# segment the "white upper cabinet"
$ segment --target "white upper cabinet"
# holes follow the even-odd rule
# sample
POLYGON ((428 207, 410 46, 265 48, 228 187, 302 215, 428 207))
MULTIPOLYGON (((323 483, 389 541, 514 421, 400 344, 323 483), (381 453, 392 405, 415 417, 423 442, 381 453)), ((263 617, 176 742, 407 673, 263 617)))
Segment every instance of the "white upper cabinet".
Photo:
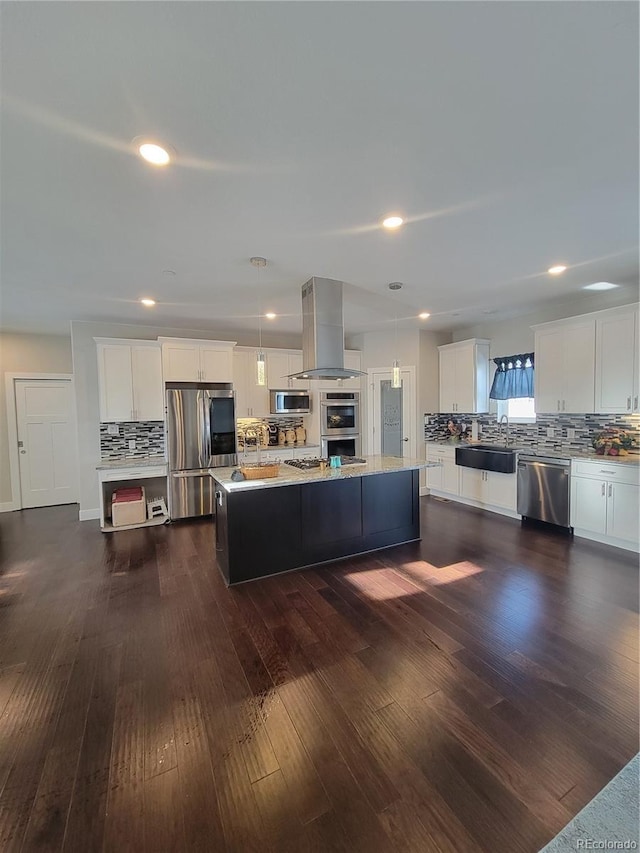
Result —
MULTIPOLYGON (((361 352, 354 350, 344 350, 344 367, 348 370, 361 371, 361 352)), ((361 381, 363 377, 356 375, 353 379, 346 379, 341 381, 341 387, 349 389, 357 390, 361 388, 361 381)))
POLYGON ((265 350, 267 366, 267 384, 270 389, 281 390, 289 388, 307 390, 310 386, 310 380, 288 378, 290 374, 303 372, 302 351, 293 351, 273 349, 265 350))
POLYGON ((535 413, 555 413, 560 412, 583 413, 594 412, 595 344, 595 319, 587 316, 533 327, 535 331, 535 413))
POLYGON ((235 342, 164 338, 158 338, 162 346, 162 360, 164 381, 225 382, 233 382, 233 348, 235 342))
POLYGON ((440 411, 446 413, 464 413, 469 414, 487 412, 489 407, 489 340, 471 339, 439 347, 439 375, 440 411))
POLYGON ((151 421, 164 419, 164 410, 161 353, 159 345, 155 342, 135 341, 126 341, 118 339, 96 339, 98 360, 99 405, 101 422, 151 421))
POLYGON ((627 308, 611 312, 596 319, 595 392, 595 411, 601 413, 627 413, 639 411, 638 388, 639 372, 638 311, 627 308))
POLYGON ((264 417, 269 415, 269 390, 267 386, 257 386, 256 381, 257 376, 256 363, 257 350, 253 349, 242 349, 236 348, 233 352, 233 387, 236 394, 236 418, 257 417, 264 417))

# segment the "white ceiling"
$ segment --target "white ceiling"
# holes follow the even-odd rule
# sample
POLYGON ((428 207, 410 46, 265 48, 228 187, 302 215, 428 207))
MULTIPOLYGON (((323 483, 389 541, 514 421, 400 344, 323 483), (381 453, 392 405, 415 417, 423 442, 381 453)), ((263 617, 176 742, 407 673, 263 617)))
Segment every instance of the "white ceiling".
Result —
POLYGON ((424 328, 442 329, 526 311, 550 301, 586 296, 581 286, 601 279, 623 284, 635 298, 638 281, 638 6, 632 3, 532 2, 296 3, 252 2, 3 3, 2 56, 2 328, 29 331, 67 332, 70 319, 94 319, 230 331, 254 328, 259 302, 280 314, 275 326, 287 332, 300 330, 300 287, 312 274, 344 280, 346 332, 383 328, 395 312, 407 317, 427 309, 433 315, 424 328), (131 153, 130 140, 145 133, 174 145, 178 162, 165 170, 153 169, 131 153), (401 211, 410 222, 398 233, 381 231, 378 220, 390 211, 401 211), (262 255, 270 260, 259 287, 249 256, 262 255), (545 268, 562 261, 570 268, 561 278, 547 276, 545 268), (152 311, 137 304, 140 296, 153 295, 159 303, 152 311), (391 296, 386 284, 404 281, 404 290, 391 296))

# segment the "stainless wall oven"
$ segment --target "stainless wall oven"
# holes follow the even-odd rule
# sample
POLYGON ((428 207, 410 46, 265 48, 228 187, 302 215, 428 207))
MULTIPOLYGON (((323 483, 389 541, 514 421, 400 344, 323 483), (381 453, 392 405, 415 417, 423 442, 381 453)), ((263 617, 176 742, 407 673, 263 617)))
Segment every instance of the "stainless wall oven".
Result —
POLYGON ((321 411, 321 436, 329 438, 360 435, 360 393, 345 391, 326 391, 321 393, 320 405, 321 411))

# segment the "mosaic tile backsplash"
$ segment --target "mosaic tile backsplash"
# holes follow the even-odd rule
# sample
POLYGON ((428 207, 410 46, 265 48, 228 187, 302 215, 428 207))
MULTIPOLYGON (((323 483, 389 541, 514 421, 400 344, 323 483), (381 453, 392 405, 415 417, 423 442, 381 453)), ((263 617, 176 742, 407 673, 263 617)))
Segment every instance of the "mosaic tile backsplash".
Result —
MULTIPOLYGON (((610 427, 625 429, 635 434, 635 445, 640 447, 640 415, 572 414, 561 414, 557 415, 538 415, 535 423, 528 424, 516 423, 509 423, 509 434, 510 444, 547 450, 576 451, 590 450, 592 439, 596 434, 610 427), (553 434, 548 434, 551 429, 553 434)), ((479 429, 479 437, 490 442, 504 437, 504 426, 499 427, 495 415, 489 414, 476 415, 456 413, 452 414, 440 413, 424 414, 424 436, 426 441, 443 440, 450 436, 447 426, 448 420, 453 420, 460 425, 465 424, 471 430, 471 421, 477 421, 479 429)))
POLYGON ((165 451, 164 421, 151 421, 149 422, 125 422, 117 424, 118 430, 118 435, 109 435, 107 431, 110 424, 100 424, 100 440, 101 460, 107 460, 125 458, 140 458, 150 456, 163 456, 165 451), (134 450, 129 449, 129 440, 135 440, 136 444, 134 450))

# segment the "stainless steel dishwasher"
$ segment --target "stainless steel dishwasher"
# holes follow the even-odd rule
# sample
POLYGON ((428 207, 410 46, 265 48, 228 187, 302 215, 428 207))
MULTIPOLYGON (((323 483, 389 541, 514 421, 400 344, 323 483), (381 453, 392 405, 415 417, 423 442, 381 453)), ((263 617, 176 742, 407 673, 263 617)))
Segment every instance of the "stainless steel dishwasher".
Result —
POLYGON ((570 494, 570 460, 543 456, 529 456, 525 454, 519 456, 517 470, 517 512, 524 518, 535 519, 570 528, 570 514, 569 510, 570 494))

